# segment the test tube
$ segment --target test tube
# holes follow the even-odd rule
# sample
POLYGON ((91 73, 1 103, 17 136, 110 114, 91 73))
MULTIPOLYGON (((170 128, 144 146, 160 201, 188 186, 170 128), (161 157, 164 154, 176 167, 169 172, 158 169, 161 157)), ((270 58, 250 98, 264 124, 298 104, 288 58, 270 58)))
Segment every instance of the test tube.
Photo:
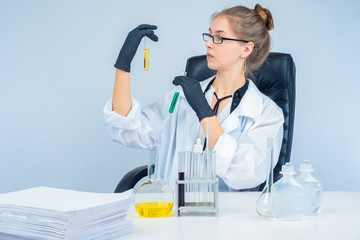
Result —
MULTIPOLYGON (((178 99, 180 93, 178 92, 180 91, 176 91, 174 94, 169 110, 169 113, 173 113, 174 110, 178 99)), ((183 76, 186 76, 187 72, 185 70, 183 73, 183 76)))
MULTIPOLYGON (((200 178, 203 180, 207 180, 206 171, 206 154, 202 154, 200 163, 199 170, 200 178)), ((208 195, 206 193, 207 189, 207 185, 201 184, 199 191, 200 191, 200 202, 202 203, 206 202, 206 196, 204 195, 208 195)))
MULTIPOLYGON (((212 178, 211 173, 212 164, 211 157, 211 151, 209 143, 210 142, 210 138, 209 125, 207 125, 207 129, 206 136, 207 140, 206 147, 206 165, 205 163, 206 169, 206 177, 207 179, 211 179, 212 178)), ((208 183, 207 188, 206 200, 209 204, 211 202, 212 196, 212 185, 208 183)))
MULTIPOLYGON (((197 152, 193 152, 193 177, 195 181, 199 181, 200 179, 200 163, 202 155, 202 153, 197 152)), ((194 201, 195 205, 199 204, 201 202, 200 189, 201 184, 197 183, 198 184, 192 184, 194 197, 194 201)))
MULTIPOLYGON (((216 155, 214 151, 208 151, 210 152, 206 154, 206 164, 205 164, 207 169, 206 170, 207 179, 210 180, 215 180, 216 178, 216 168, 215 163, 216 159, 216 155)), ((213 184, 209 184, 207 190, 207 202, 210 204, 214 203, 215 199, 213 184)))
MULTIPOLYGON (((193 181, 194 171, 194 167, 193 156, 192 152, 189 152, 189 156, 187 160, 187 180, 193 181)), ((194 185, 192 184, 187 184, 188 189, 187 198, 187 202, 191 203, 192 205, 194 202, 194 185)))
MULTIPOLYGON (((180 178, 184 178, 183 180, 191 180, 191 176, 192 172, 191 165, 192 152, 188 151, 180 151, 178 154, 178 168, 179 180, 181 180, 180 178)), ((178 199, 179 201, 179 208, 182 201, 185 204, 181 206, 183 206, 190 202, 191 202, 190 184, 183 184, 181 189, 181 185, 179 185, 179 195, 181 195, 181 194, 180 190, 184 189, 183 197, 178 199)))
POLYGON ((144 70, 147 71, 149 70, 149 50, 148 41, 147 37, 144 37, 144 70))
MULTIPOLYGON (((184 175, 185 167, 185 152, 179 152, 178 155, 179 156, 178 159, 179 163, 178 164, 178 180, 185 180, 185 173, 184 175)), ((184 184, 179 184, 178 193, 178 207, 184 206, 185 204, 185 188, 184 184)))
POLYGON ((173 98, 169 109, 169 113, 173 113, 174 109, 175 109, 176 103, 178 99, 180 93, 179 92, 175 92, 173 98))

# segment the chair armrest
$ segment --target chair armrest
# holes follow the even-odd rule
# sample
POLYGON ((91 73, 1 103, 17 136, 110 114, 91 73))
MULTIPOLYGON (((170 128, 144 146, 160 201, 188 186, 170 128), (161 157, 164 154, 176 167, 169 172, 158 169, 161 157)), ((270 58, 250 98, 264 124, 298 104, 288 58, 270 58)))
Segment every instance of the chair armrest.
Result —
POLYGON ((130 189, 134 187, 139 180, 148 175, 148 167, 149 166, 145 165, 136 168, 126 173, 122 179, 121 179, 116 188, 114 191, 114 193, 118 193, 123 192, 130 189))

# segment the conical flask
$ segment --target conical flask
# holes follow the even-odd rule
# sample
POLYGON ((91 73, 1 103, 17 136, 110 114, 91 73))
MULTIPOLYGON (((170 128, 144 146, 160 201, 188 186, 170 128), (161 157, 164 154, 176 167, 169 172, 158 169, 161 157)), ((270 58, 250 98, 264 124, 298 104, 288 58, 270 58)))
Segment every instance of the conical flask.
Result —
POLYGON ((273 139, 268 137, 267 142, 267 156, 269 164, 269 175, 267 181, 266 179, 266 184, 260 196, 257 201, 256 206, 256 210, 259 215, 265 217, 273 217, 271 209, 271 194, 273 182, 273 139))
POLYGON ((152 144, 148 145, 149 151, 148 176, 148 180, 139 186, 136 191, 135 196, 135 207, 140 216, 143 217, 153 218, 170 216, 171 212, 174 202, 174 194, 170 186, 164 181, 160 179, 156 179, 154 175, 155 164, 157 163, 158 153, 159 144, 152 144))

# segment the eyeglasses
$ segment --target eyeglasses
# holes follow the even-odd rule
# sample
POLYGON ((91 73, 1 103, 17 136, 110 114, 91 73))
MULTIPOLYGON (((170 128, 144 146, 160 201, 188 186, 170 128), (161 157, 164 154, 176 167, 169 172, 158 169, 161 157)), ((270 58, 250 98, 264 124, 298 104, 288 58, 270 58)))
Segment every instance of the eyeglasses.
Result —
POLYGON ((251 41, 237 39, 227 38, 226 38, 216 35, 213 36, 207 33, 203 33, 202 36, 203 36, 203 40, 206 42, 208 42, 212 37, 213 43, 217 44, 221 44, 223 41, 224 40, 240 41, 243 42, 247 43, 251 41))

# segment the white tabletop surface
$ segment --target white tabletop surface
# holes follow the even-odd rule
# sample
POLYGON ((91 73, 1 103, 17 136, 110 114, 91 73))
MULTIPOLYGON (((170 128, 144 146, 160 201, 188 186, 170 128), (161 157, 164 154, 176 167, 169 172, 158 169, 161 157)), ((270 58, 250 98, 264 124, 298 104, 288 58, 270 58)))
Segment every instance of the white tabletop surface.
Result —
POLYGON ((128 218, 134 221, 134 231, 118 239, 132 239, 136 240, 147 239, 168 240, 177 239, 182 240, 195 239, 199 240, 216 239, 300 239, 304 240, 317 239, 339 239, 344 240, 355 239, 360 240, 360 224, 359 220, 360 210, 360 192, 324 192, 322 208, 320 214, 314 217, 309 217, 301 221, 296 221, 280 222, 258 216, 256 212, 255 204, 260 192, 235 192, 231 193, 219 193, 219 217, 207 216, 183 216, 177 217, 174 215, 170 217, 160 218, 141 218, 137 213, 135 208, 130 209, 128 218))

